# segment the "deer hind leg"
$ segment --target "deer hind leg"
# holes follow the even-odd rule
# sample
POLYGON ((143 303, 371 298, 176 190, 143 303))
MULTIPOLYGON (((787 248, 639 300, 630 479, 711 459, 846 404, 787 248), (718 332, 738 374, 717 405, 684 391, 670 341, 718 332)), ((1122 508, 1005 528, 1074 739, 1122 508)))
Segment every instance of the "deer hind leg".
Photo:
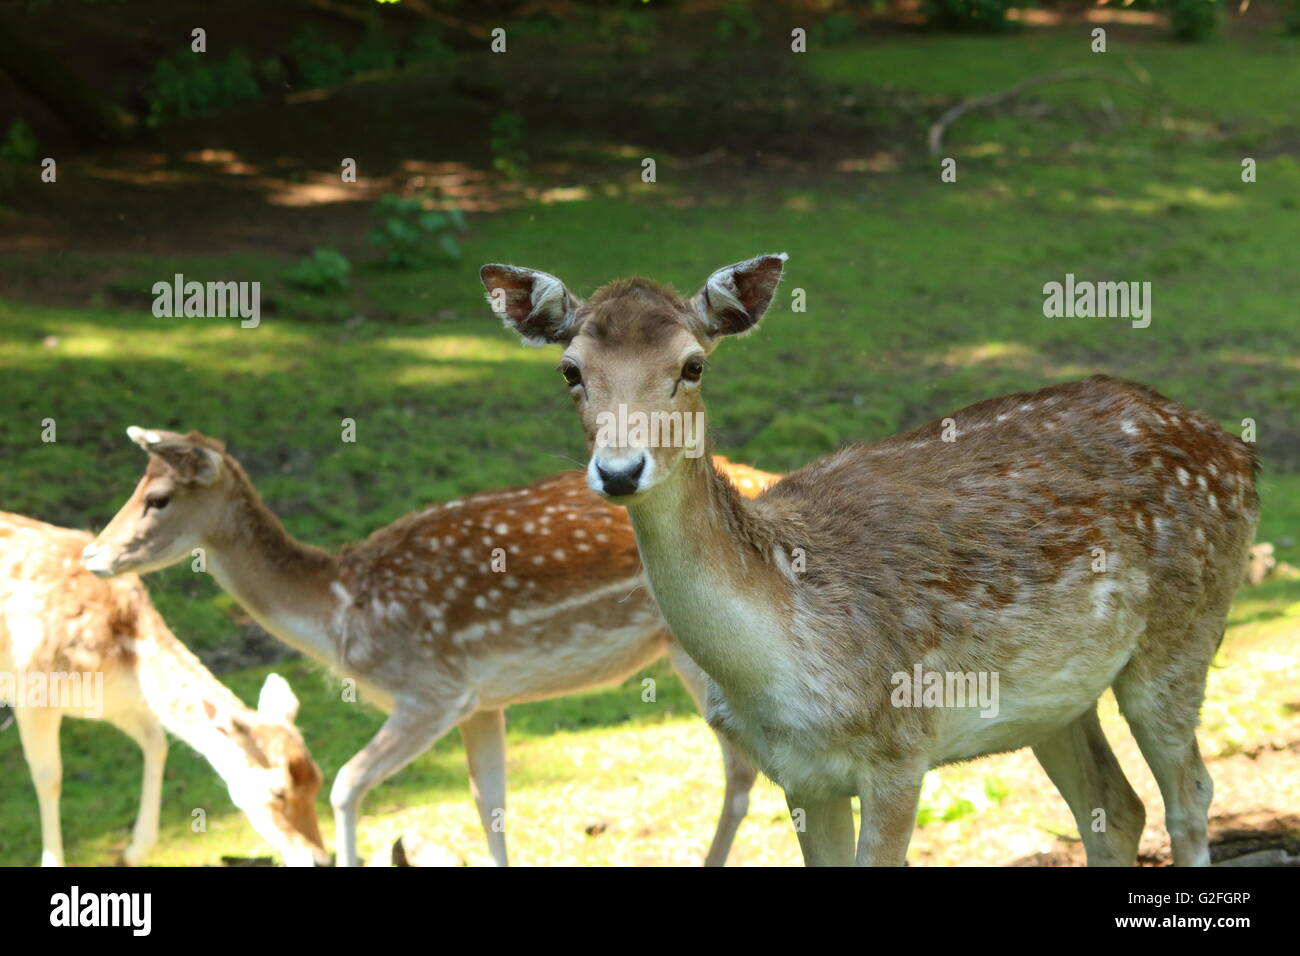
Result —
POLYGON ((472 711, 472 706, 467 702, 441 712, 419 704, 399 701, 388 719, 370 742, 341 768, 331 788, 330 800, 335 816, 338 866, 359 866, 356 829, 360 803, 366 793, 426 751, 435 742, 472 711))
POLYGON ((477 712, 460 723, 459 727, 466 749, 471 789, 494 863, 501 868, 508 865, 504 826, 504 816, 506 796, 506 754, 505 713, 502 708, 477 712))
POLYGON ((1087 711, 1033 748, 1034 754, 1069 806, 1084 844, 1089 866, 1135 866, 1138 847, 1145 822, 1145 808, 1128 782, 1102 731, 1094 703, 1087 711))
POLYGON ((163 777, 168 748, 165 731, 152 713, 142 711, 128 714, 116 714, 106 717, 109 721, 133 739, 143 752, 143 771, 140 806, 130 842, 124 851, 123 860, 127 865, 135 866, 143 863, 158 841, 163 777))
MULTIPOLYGON (((1206 674, 1218 641, 1218 636, 1174 646, 1178 653, 1160 661, 1154 677, 1151 662, 1136 658, 1115 682, 1114 689, 1120 708, 1160 789, 1165 811, 1165 824, 1171 840, 1173 863, 1180 866, 1210 866, 1208 845, 1208 814, 1213 795, 1213 783, 1199 753, 1196 734, 1206 674)), ((1213 629, 1222 634, 1222 621, 1213 629)))
POLYGON ((42 837, 42 866, 63 867, 64 863, 59 810, 62 774, 60 744, 61 712, 55 709, 16 707, 15 714, 24 755, 28 764, 38 802, 42 837))
MULTIPOLYGON (((725 790, 722 809, 705 862, 705 866, 724 866, 739 827, 749 810, 749 795, 757 775, 757 769, 745 754, 725 736, 715 731, 722 753, 725 777, 725 790)), ((669 645, 670 661, 702 714, 706 713, 706 704, 708 677, 679 645, 674 642, 669 645)))

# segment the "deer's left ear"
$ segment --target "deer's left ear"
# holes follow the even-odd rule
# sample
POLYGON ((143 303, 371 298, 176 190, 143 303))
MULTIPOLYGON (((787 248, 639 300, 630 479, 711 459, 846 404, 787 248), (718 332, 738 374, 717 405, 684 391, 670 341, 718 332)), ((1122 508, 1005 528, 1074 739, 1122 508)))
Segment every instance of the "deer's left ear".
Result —
POLYGON ((719 269, 711 275, 693 301, 702 322, 710 335, 717 336, 743 333, 756 325, 769 306, 781 277, 787 254, 781 253, 758 257, 719 269))
POLYGON ((776 254, 764 256, 731 265, 712 274, 694 299, 695 310, 710 336, 734 336, 755 327, 770 305, 788 256, 783 251, 776 254))
POLYGON ((567 343, 577 333, 576 302, 559 278, 544 272, 501 264, 490 264, 482 267, 480 274, 490 305, 506 324, 514 328, 528 344, 540 346, 546 344, 567 343))

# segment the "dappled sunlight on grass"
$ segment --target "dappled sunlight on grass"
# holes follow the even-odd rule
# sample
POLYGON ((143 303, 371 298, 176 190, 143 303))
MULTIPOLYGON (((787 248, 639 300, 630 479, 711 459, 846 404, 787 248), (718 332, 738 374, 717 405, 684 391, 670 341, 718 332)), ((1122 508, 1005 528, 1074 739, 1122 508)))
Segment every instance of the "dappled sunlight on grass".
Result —
MULTIPOLYGON (((511 743, 510 773, 517 778, 522 768, 534 782, 514 785, 509 795, 506 831, 514 865, 648 865, 693 866, 702 863, 723 799, 721 759, 715 737, 698 718, 642 728, 565 733, 511 743)), ((363 851, 369 858, 386 861, 394 839, 412 829, 477 866, 488 860, 477 816, 467 793, 434 804, 363 820, 363 851)), ((800 858, 781 793, 768 782, 754 788, 751 811, 742 825, 730 861, 734 865, 796 865, 800 858)))
POLYGON ((383 347, 388 350, 407 353, 425 360, 466 361, 489 363, 531 363, 554 366, 559 358, 549 349, 521 348, 518 341, 504 335, 492 336, 438 335, 420 338, 406 337, 392 337, 384 340, 383 347))
MULTIPOLYGON (((514 708, 511 712, 507 836, 515 865, 699 865, 711 838, 723 795, 720 753, 713 733, 694 715, 635 710, 633 723, 541 731, 535 715, 609 713, 639 697, 639 677, 620 688, 514 708)), ((910 860, 921 865, 1002 864, 1069 845, 1078 839, 1068 810, 1027 749, 933 771, 927 778, 910 860)), ((1231 628, 1210 676, 1200 738, 1218 790, 1235 787, 1249 754, 1295 738, 1300 726, 1295 690, 1300 684, 1300 613, 1231 628)), ((490 863, 468 787, 460 739, 454 733, 368 797, 361 820, 361 851, 371 865, 388 865, 393 842, 403 834, 419 836, 473 866, 490 863)), ((128 739, 104 726, 73 721, 68 763, 69 862, 75 865, 111 865, 124 844, 133 812, 139 759, 128 739), (90 739, 116 760, 112 780, 98 779, 94 790, 112 792, 112 823, 99 832, 86 832, 77 819, 96 797, 77 777, 90 739)), ((162 842, 152 862, 161 865, 219 865, 221 856, 270 856, 202 759, 177 743, 170 756, 162 842), (207 810, 207 832, 191 832, 189 811, 195 805, 207 810)), ((301 721, 328 775, 378 726, 379 715, 339 705, 334 681, 309 679, 300 663, 286 670, 305 705, 301 721)), ((731 865, 798 865, 800 858, 782 794, 767 781, 758 782, 731 856, 731 865)), ((2 863, 29 863, 37 851, 35 809, 13 733, 0 738, 0 764, 25 785, 21 794, 4 805, 2 863)), ((1165 841, 1157 790, 1109 693, 1101 701, 1102 726, 1147 810, 1146 852, 1165 841)), ((681 706, 681 691, 660 666, 653 670, 664 694, 681 706)), ((236 683, 248 693, 260 683, 265 668, 238 674, 236 683)), ((327 844, 334 838, 324 794, 317 804, 327 844)), ((1258 590, 1244 592, 1233 619, 1248 615, 1258 590)), ((1297 779, 1274 782, 1293 794, 1300 786, 1297 779)))
POLYGON ((1025 368, 1038 365, 1043 361, 1038 351, 1023 343, 1011 342, 985 342, 977 344, 963 345, 952 348, 943 353, 939 360, 945 364, 960 367, 986 364, 1014 368, 1025 368))
POLYGON ((1179 206, 1197 206, 1212 209, 1221 209, 1241 205, 1243 201, 1240 196, 1222 192, 1213 192, 1199 186, 1173 186, 1152 182, 1146 186, 1147 197, 1092 196, 1085 200, 1085 205, 1101 212, 1126 212, 1140 214, 1154 214, 1179 206))

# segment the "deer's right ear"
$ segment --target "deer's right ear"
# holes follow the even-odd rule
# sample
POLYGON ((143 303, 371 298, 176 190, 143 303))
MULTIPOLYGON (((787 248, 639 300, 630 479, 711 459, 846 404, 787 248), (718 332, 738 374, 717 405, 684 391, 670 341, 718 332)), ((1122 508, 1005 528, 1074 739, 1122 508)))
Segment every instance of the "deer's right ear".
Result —
POLYGON ((529 344, 537 346, 569 342, 577 332, 576 302, 560 280, 548 273, 501 264, 490 264, 482 267, 480 274, 491 308, 529 344))

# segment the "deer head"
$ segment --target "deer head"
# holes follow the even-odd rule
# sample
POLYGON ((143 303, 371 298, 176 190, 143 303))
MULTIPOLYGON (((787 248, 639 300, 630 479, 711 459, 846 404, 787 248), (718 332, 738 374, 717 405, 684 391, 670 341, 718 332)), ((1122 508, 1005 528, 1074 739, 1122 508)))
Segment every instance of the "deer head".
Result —
POLYGON ((132 494, 109 524, 83 551, 82 564, 95 575, 105 577, 127 572, 144 573, 170 566, 190 556, 211 530, 219 527, 224 515, 229 481, 222 443, 193 431, 186 435, 164 431, 147 430, 132 426, 126 430, 129 437, 149 453, 148 467, 132 494))
POLYGON ((577 300, 557 277, 533 270, 498 264, 484 266, 480 274, 493 309, 530 344, 564 344, 559 369, 577 408, 591 454, 586 476, 592 490, 623 505, 638 501, 671 474, 684 454, 693 458, 704 453, 704 409, 699 390, 707 358, 722 336, 747 332, 757 324, 771 302, 787 257, 782 254, 755 258, 714 271, 694 297, 683 298, 670 288, 645 279, 624 279, 603 286, 587 301, 577 300))
POLYGON ((285 679, 276 674, 269 674, 264 683, 255 715, 224 712, 219 706, 204 699, 203 711, 215 730, 230 746, 212 751, 209 756, 225 780, 233 802, 243 811, 256 831, 281 854, 287 865, 326 865, 330 862, 319 831, 315 802, 324 779, 294 723, 299 703, 285 679))

